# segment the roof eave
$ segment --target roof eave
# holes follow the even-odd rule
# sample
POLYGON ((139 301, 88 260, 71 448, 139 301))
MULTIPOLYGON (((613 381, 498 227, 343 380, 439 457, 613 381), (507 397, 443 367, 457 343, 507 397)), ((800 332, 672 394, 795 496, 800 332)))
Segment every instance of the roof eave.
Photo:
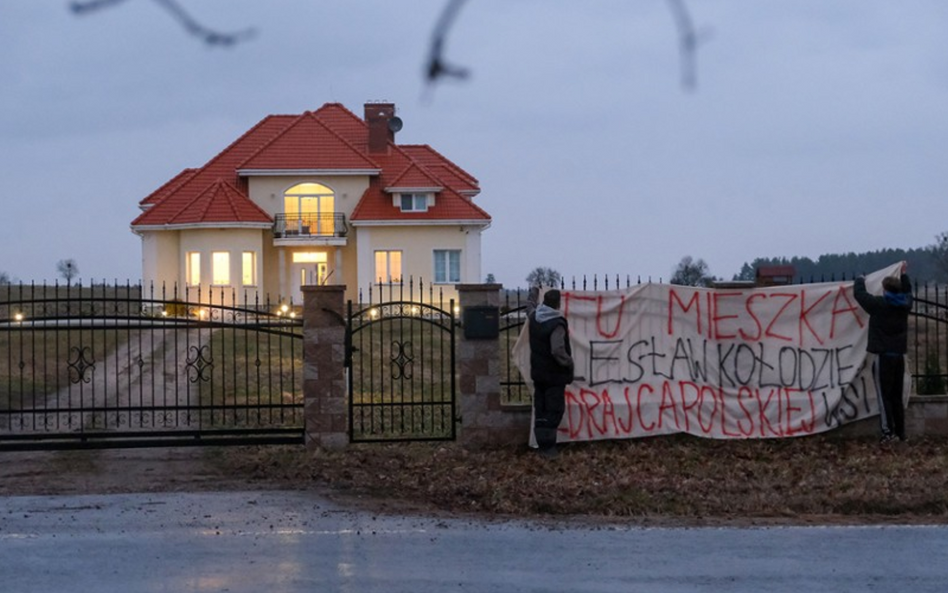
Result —
POLYGON ((352 176, 379 175, 382 169, 237 169, 238 176, 309 176, 313 175, 352 176))
POLYGON ((401 186, 392 186, 384 188, 384 191, 388 193, 438 193, 443 191, 444 187, 440 186, 421 187, 401 186))
POLYGON ((381 220, 377 219, 369 220, 350 220, 349 224, 354 227, 365 226, 455 226, 479 226, 488 227, 491 223, 491 219, 423 219, 413 220, 397 219, 381 220))
POLYGON ((148 231, 162 231, 185 230, 208 229, 257 229, 268 230, 273 228, 273 222, 201 222, 199 223, 181 223, 159 224, 149 224, 131 225, 132 232, 138 233, 148 231))

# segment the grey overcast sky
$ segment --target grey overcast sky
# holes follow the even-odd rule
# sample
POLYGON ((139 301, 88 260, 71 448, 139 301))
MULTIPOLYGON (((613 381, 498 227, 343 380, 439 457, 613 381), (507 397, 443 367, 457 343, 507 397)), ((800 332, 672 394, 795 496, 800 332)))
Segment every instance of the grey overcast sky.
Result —
POLYGON ((359 115, 366 100, 391 100, 405 123, 398 142, 430 144, 480 179, 482 191, 476 201, 494 217, 483 239, 483 273, 516 287, 535 266, 551 266, 567 276, 605 273, 667 279, 684 254, 706 260, 713 275, 729 278, 754 258, 924 247, 948 227, 948 7, 944 0, 767 0, 685 0, 697 27, 711 32, 697 54, 697 90, 681 89, 677 32, 666 0, 470 0, 447 37, 446 58, 473 71, 468 81, 439 83, 427 97, 422 72, 432 29, 444 4, 441 0, 178 0, 204 25, 222 31, 256 28, 255 39, 229 48, 209 47, 186 33, 155 1, 133 0, 82 17, 70 13, 67 0, 3 0, 0 4, 0 236, 0 270, 21 281, 54 279, 58 259, 75 258, 84 280, 140 279, 140 240, 128 230, 139 200, 186 167, 199 167, 267 114, 298 113, 339 101, 359 115))

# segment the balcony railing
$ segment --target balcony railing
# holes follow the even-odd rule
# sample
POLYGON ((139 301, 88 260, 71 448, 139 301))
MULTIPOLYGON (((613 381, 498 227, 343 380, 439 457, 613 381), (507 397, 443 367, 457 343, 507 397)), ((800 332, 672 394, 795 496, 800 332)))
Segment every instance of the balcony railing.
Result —
POLYGON ((308 214, 296 215, 276 214, 273 230, 276 239, 346 237, 348 229, 346 222, 345 215, 340 213, 330 214, 308 214))

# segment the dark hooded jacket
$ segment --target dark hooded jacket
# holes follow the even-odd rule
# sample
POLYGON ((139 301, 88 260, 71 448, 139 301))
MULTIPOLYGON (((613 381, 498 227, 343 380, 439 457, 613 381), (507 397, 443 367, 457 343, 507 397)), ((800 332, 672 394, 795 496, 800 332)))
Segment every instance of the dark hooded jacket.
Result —
POLYGON ((531 378, 534 382, 552 385, 569 385, 573 380, 573 365, 572 354, 569 338, 568 322, 560 311, 544 304, 536 305, 538 289, 532 288, 528 299, 527 308, 529 328, 531 378))
POLYGON ((887 291, 881 296, 872 295, 866 289, 864 278, 856 278, 854 285, 854 295, 858 303, 870 316, 867 351, 871 353, 901 355, 907 352, 908 317, 912 307, 912 289, 908 275, 901 274, 901 293, 887 291))

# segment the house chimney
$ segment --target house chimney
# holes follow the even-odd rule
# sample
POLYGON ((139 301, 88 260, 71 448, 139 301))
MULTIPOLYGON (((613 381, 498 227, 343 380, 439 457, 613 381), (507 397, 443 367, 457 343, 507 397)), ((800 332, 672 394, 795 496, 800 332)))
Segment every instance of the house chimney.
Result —
POLYGON ((364 105, 365 120, 368 126, 368 153, 384 153, 388 151, 388 143, 394 141, 394 133, 398 126, 389 124, 395 117, 395 105, 391 103, 368 103, 364 105))

